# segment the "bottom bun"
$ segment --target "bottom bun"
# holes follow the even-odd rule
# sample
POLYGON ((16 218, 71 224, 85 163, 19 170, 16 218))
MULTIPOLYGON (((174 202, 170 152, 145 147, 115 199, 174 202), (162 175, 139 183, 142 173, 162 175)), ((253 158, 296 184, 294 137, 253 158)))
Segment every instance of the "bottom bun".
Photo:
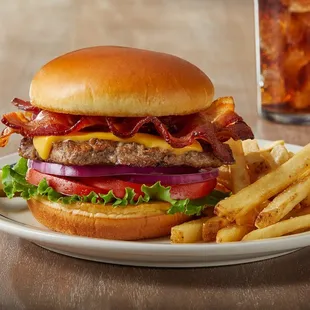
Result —
POLYGON ((29 208, 36 219, 42 224, 52 230, 68 234, 99 238, 119 240, 137 240, 161 237, 170 235, 171 228, 176 225, 186 222, 190 217, 180 213, 172 215, 165 214, 170 205, 164 202, 157 202, 125 207, 101 206, 90 204, 84 204, 66 205, 58 203, 54 203, 42 198, 37 198, 28 200, 29 208))

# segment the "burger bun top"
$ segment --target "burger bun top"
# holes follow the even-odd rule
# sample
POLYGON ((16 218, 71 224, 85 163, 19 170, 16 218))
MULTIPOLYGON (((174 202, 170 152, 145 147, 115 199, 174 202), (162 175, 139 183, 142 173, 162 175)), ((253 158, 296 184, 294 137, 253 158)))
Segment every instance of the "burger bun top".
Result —
POLYGON ((109 46, 99 46, 79 50, 65 54, 49 62, 34 76, 30 89, 30 100, 32 105, 48 111, 77 115, 127 117, 182 115, 191 114, 207 108, 211 105, 214 93, 214 89, 212 83, 206 74, 189 62, 178 57, 163 53, 133 48, 109 46))

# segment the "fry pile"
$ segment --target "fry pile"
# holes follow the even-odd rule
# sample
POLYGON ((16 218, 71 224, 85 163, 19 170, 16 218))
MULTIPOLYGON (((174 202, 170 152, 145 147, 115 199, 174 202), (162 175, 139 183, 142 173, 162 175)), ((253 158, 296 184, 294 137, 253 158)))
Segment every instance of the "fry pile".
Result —
POLYGON ((286 149, 283 141, 277 141, 268 147, 261 149, 255 140, 237 141, 230 140, 228 142, 233 152, 235 160, 235 165, 221 167, 218 179, 218 186, 232 192, 231 196, 219 202, 215 208, 207 209, 205 215, 199 219, 195 220, 173 227, 171 231, 171 243, 214 242, 220 243, 225 242, 254 240, 278 237, 302 232, 310 230, 310 143, 295 155, 286 149))

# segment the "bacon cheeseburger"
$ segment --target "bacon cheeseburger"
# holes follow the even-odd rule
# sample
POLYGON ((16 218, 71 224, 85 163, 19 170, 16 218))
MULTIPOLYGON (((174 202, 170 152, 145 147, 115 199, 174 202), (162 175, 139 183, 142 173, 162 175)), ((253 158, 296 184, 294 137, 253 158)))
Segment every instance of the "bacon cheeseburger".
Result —
POLYGON ((5 147, 11 134, 17 133, 23 136, 19 150, 21 160, 13 167, 7 166, 3 168, 3 185, 7 196, 11 198, 18 193, 27 200, 29 208, 37 220, 52 230, 70 234, 110 239, 135 240, 169 235, 171 227, 186 221, 192 216, 200 214, 206 206, 215 204, 226 195, 214 190, 218 173, 217 167, 235 162, 226 141, 231 138, 235 140, 253 138, 252 131, 235 112, 232 97, 222 98, 212 102, 214 89, 209 78, 200 70, 189 62, 172 55, 133 48, 102 46, 83 49, 63 55, 46 64, 35 76, 30 87, 30 102, 14 99, 13 104, 22 111, 5 114, 1 122, 7 126, 0 137, 0 145, 5 147))

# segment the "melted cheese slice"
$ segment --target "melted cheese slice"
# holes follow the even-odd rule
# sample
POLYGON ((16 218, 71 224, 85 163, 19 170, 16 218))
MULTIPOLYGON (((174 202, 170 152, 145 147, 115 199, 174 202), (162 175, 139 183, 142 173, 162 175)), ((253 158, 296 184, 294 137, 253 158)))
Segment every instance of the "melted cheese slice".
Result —
POLYGON ((33 142, 34 146, 38 153, 40 157, 44 160, 48 159, 49 156, 52 149, 53 143, 70 140, 77 142, 85 142, 93 138, 120 142, 127 143, 134 143, 141 144, 148 148, 158 148, 168 150, 172 152, 177 155, 183 154, 190 151, 202 152, 203 150, 200 144, 196 141, 192 144, 183 148, 174 148, 169 145, 165 140, 160 137, 148 134, 140 133, 135 134, 133 137, 125 139, 119 138, 111 133, 101 132, 95 132, 91 133, 79 133, 70 135, 62 136, 50 136, 34 137, 33 142))

